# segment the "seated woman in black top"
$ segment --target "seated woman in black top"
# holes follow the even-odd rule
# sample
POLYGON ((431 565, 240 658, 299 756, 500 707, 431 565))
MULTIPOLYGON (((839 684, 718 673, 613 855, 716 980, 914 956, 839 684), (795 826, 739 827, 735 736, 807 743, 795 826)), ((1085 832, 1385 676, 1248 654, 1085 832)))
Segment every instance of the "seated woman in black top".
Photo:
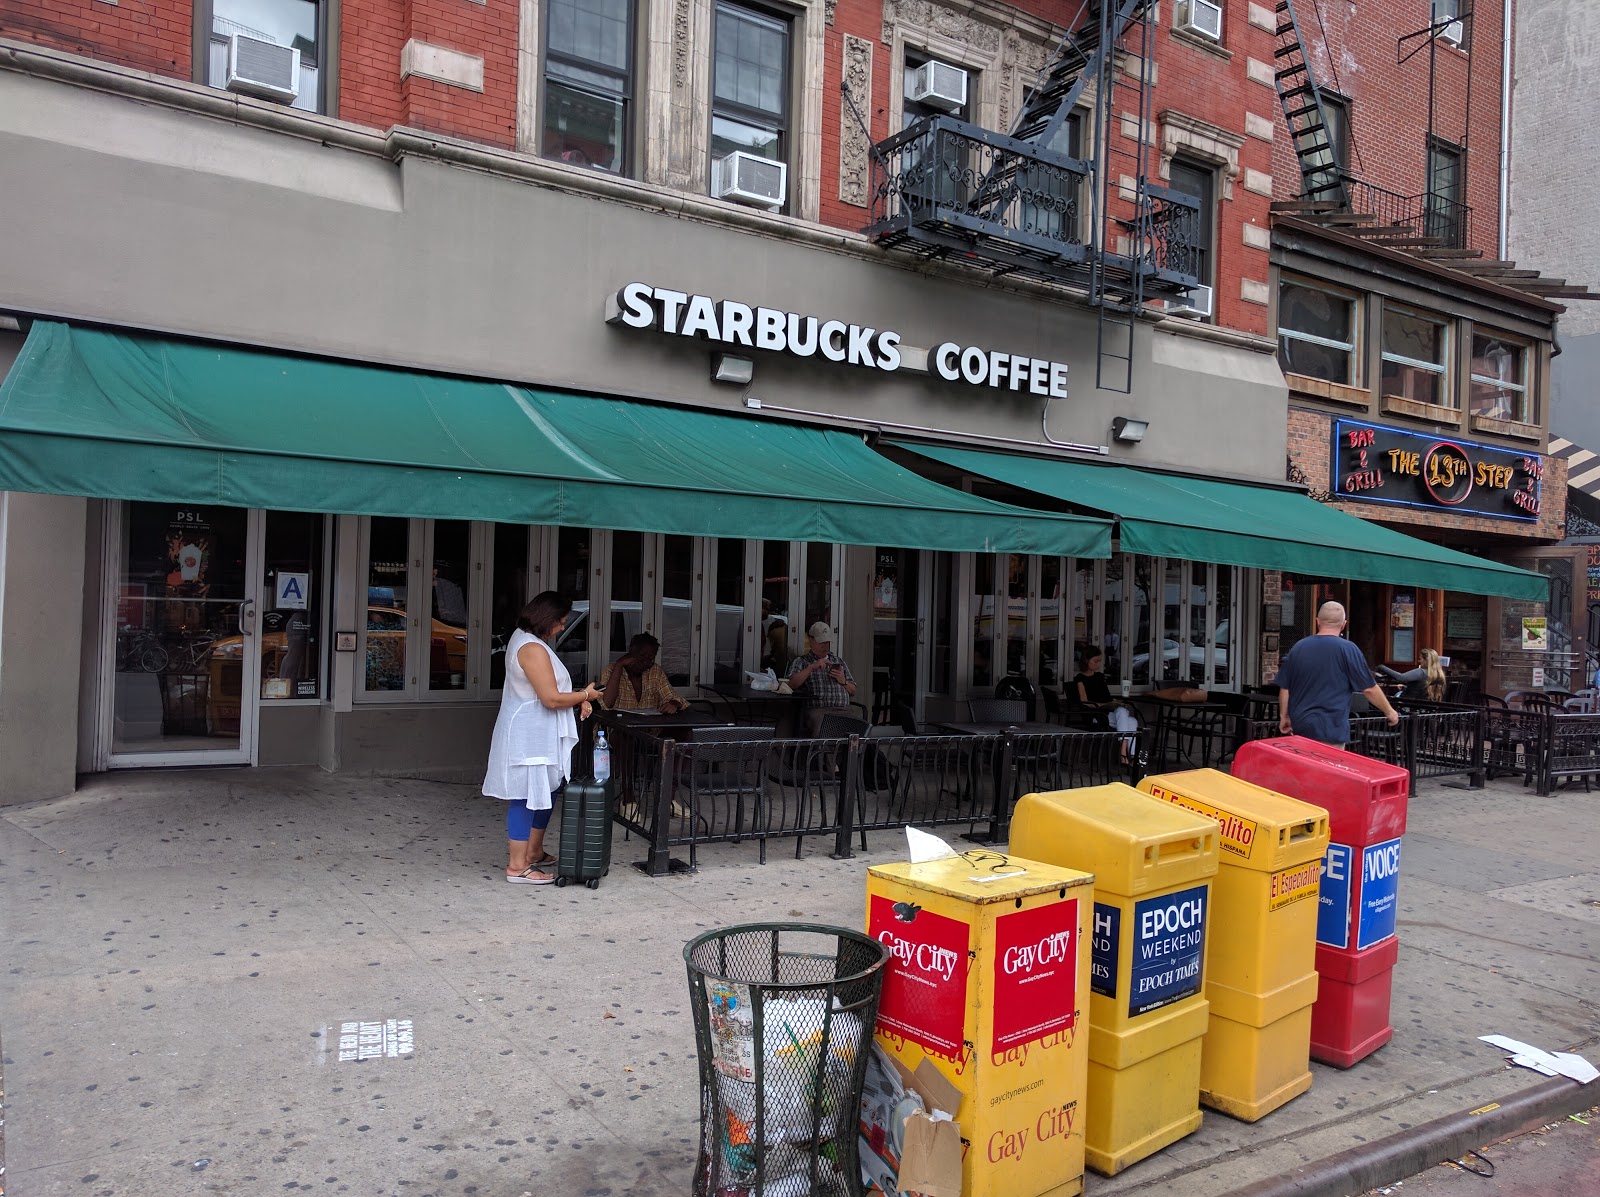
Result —
POLYGON ((1077 706, 1087 724, 1102 729, 1107 727, 1107 713, 1117 705, 1112 698, 1104 672, 1104 653, 1098 648, 1085 649, 1081 671, 1072 679, 1073 695, 1077 706))

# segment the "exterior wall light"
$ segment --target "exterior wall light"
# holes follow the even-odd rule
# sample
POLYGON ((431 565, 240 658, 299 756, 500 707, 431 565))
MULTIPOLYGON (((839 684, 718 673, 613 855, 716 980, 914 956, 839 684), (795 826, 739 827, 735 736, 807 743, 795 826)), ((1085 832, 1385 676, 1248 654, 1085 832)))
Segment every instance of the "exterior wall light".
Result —
POLYGON ((747 357, 720 352, 711 354, 711 379, 715 382, 739 385, 749 385, 753 377, 753 360, 747 357))
POLYGON ((1143 440, 1149 425, 1147 420, 1117 416, 1113 419, 1111 427, 1113 439, 1122 443, 1137 443, 1143 440))

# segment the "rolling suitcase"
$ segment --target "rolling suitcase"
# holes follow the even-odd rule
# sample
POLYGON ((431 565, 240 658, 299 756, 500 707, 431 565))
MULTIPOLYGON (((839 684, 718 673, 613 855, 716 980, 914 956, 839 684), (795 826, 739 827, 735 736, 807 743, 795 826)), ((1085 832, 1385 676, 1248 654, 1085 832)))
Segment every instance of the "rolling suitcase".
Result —
POLYGON ((570 882, 581 882, 589 889, 597 889, 601 877, 608 874, 611 854, 614 783, 610 780, 574 779, 567 782, 562 799, 560 837, 555 871, 557 887, 563 887, 570 882))

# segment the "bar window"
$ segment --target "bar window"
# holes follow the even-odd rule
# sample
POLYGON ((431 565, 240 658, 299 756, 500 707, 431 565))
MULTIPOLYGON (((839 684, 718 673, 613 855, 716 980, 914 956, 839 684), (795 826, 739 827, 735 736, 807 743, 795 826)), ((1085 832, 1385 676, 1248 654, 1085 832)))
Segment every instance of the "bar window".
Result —
POLYGON ((719 2, 715 11, 711 157, 715 162, 738 150, 774 161, 786 161, 789 104, 790 24, 786 19, 739 5, 719 2))
POLYGON ((1281 367, 1287 372, 1343 385, 1357 385, 1355 330, 1358 326, 1355 298, 1285 279, 1280 283, 1278 299, 1279 352, 1281 367))
POLYGON ((1382 383, 1384 396, 1438 406, 1456 406, 1447 371, 1449 339, 1447 323, 1440 319, 1394 307, 1386 307, 1383 316, 1382 383))
POLYGON ((633 81, 634 0, 549 0, 545 24, 544 103, 541 153, 547 157, 616 174, 627 174, 633 81))
POLYGON ((1493 334, 1478 333, 1473 336, 1470 390, 1470 414, 1477 416, 1526 423, 1535 423, 1535 414, 1529 399, 1526 377, 1527 347, 1493 334))

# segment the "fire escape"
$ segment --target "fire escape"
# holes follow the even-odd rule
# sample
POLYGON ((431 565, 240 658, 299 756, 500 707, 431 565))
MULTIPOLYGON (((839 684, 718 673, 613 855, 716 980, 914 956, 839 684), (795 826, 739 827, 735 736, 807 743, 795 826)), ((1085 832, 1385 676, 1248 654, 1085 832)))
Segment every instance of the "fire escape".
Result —
MULTIPOLYGON (((1294 0, 1277 0, 1276 86, 1301 175, 1300 198, 1271 204, 1274 214, 1319 225, 1384 248, 1401 251, 1476 278, 1553 301, 1600 298, 1585 287, 1488 257, 1468 244, 1472 211, 1457 197, 1465 194, 1466 151, 1450 178, 1435 177, 1430 163, 1427 191, 1408 196, 1379 187, 1348 172, 1335 151, 1327 103, 1310 64, 1294 0)), ((1425 47, 1429 51, 1428 132, 1431 143, 1434 126, 1434 45, 1449 30, 1452 42, 1471 35, 1475 7, 1469 2, 1459 16, 1448 16, 1400 39, 1397 53, 1402 64, 1425 47)), ((1472 92, 1468 75, 1466 124, 1470 122, 1472 92)))
POLYGON ((1155 0, 1085 0, 1029 92, 1010 134, 994 132, 948 115, 925 116, 873 147, 870 223, 865 231, 882 245, 924 257, 968 263, 998 276, 1022 275, 1083 290, 1098 313, 1097 386, 1125 393, 1132 389, 1133 331, 1146 302, 1162 299, 1176 304, 1201 283, 1199 200, 1151 182, 1148 171, 1155 0), (1069 120, 1092 127, 1091 157, 1069 154, 1069 120), (1133 137, 1122 126, 1137 114, 1138 125, 1133 137))

